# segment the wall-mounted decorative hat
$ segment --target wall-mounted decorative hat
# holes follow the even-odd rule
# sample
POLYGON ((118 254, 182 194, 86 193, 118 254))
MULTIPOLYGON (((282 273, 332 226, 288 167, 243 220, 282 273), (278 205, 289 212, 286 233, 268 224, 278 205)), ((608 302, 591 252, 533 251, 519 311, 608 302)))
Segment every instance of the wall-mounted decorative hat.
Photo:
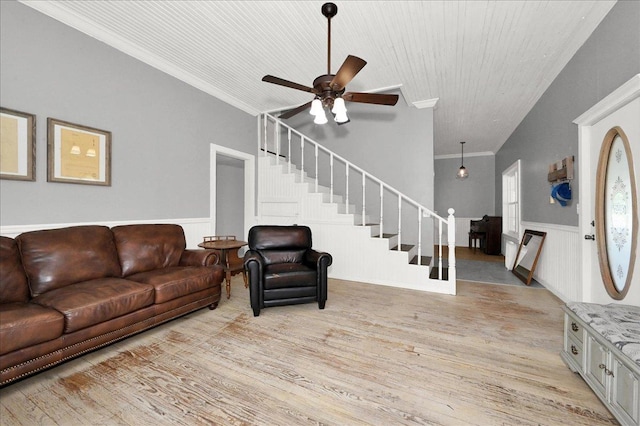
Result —
POLYGON ((568 182, 561 183, 552 185, 551 194, 552 198, 556 200, 562 207, 566 206, 568 201, 570 201, 572 197, 570 183, 568 182))

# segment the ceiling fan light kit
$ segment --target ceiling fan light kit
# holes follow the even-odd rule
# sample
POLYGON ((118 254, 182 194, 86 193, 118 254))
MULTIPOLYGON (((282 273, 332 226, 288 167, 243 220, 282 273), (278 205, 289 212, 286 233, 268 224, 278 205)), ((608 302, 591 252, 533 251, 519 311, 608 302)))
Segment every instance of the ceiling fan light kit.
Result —
POLYGON ((345 87, 366 64, 365 60, 349 54, 336 74, 331 74, 331 19, 337 14, 338 8, 334 3, 325 3, 321 10, 328 22, 328 41, 327 74, 319 76, 313 81, 313 88, 269 75, 263 76, 262 81, 311 93, 316 96, 312 101, 282 113, 278 118, 287 119, 310 107, 310 114, 314 116, 314 123, 321 124, 328 122, 324 108, 329 109, 334 115, 334 120, 339 124, 349 123, 345 101, 363 103, 394 106, 398 100, 398 95, 351 92, 345 92, 345 87))

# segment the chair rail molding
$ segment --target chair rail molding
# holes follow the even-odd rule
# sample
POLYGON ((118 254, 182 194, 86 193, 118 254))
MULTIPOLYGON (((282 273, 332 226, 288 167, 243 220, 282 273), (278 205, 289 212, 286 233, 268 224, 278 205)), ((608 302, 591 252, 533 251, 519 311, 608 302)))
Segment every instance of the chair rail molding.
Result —
POLYGON ((110 227, 133 224, 176 224, 181 225, 184 230, 187 248, 196 249, 198 244, 202 241, 203 236, 211 234, 210 220, 209 216, 204 218, 187 218, 165 219, 156 219, 109 221, 84 222, 64 223, 33 224, 17 225, 8 225, 0 226, 0 235, 13 238, 17 237, 21 233, 39 230, 54 229, 75 226, 100 225, 110 227))

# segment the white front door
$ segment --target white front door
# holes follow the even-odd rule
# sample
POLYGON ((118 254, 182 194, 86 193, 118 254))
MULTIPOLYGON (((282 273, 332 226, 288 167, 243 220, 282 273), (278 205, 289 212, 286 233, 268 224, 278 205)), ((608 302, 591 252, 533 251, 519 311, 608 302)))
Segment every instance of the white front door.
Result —
MULTIPOLYGON (((640 168, 640 73, 575 120, 579 127, 580 143, 579 147, 580 199, 580 229, 583 236, 582 245, 582 301, 593 303, 612 303, 616 301, 609 296, 605 289, 600 270, 598 254, 598 246, 595 240, 595 209, 597 168, 600 152, 605 135, 612 127, 619 126, 624 130, 629 139, 637 178, 640 168)), ((637 259, 631 287, 627 297, 620 303, 640 305, 640 263, 637 259)))

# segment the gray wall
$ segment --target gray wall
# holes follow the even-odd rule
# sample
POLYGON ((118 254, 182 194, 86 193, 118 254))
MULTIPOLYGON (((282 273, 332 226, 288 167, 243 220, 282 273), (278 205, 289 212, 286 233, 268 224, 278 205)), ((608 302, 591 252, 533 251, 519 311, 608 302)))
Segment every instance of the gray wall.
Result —
POLYGON ((502 215, 501 211, 494 211, 495 201, 495 185, 494 181, 495 165, 495 158, 492 154, 487 156, 465 157, 464 164, 469 173, 469 177, 463 181, 456 179, 456 174, 461 164, 460 158, 454 159, 448 158, 435 160, 435 208, 439 215, 446 216, 448 208, 455 208, 455 217, 474 218, 479 218, 485 215, 502 215))
POLYGON ((315 125, 307 111, 301 113, 284 122, 323 145, 429 208, 433 208, 433 111, 429 109, 419 109, 408 105, 401 96, 395 107, 352 103, 347 102, 348 114, 352 122, 339 126, 329 116, 329 123, 322 125, 315 125))
POLYGON ((209 217, 209 144, 214 143, 250 153, 255 152, 256 136, 255 118, 114 49, 19 3, 0 1, 0 104, 4 107, 37 114, 37 182, 0 181, 0 216, 2 225, 205 217, 209 217), (112 132, 112 187, 46 182, 46 122, 47 116, 112 132))
POLYGON ((244 161, 228 157, 218 154, 216 157, 216 172, 217 176, 216 185, 216 235, 232 235, 236 236, 238 240, 246 240, 247 236, 244 233, 244 161))
POLYGON ((496 155, 495 181, 496 189, 496 211, 501 213, 502 193, 501 173, 518 159, 522 159, 522 221, 578 226, 577 210, 579 183, 579 171, 576 167, 576 178, 572 183, 573 201, 566 207, 549 203, 549 185, 546 179, 549 164, 559 161, 566 156, 573 155, 578 164, 578 128, 572 121, 640 71, 640 1, 619 1, 554 81, 496 155))

